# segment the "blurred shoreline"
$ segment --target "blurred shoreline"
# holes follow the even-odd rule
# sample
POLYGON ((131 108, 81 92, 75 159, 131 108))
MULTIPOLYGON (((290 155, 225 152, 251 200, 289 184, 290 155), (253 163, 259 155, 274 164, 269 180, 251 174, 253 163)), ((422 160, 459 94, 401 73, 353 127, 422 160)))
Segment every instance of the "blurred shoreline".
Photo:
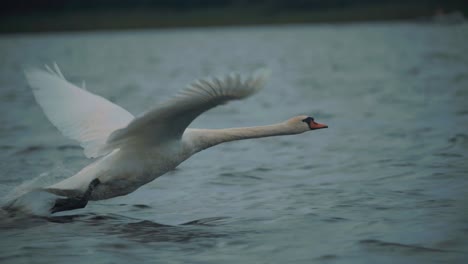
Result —
POLYGON ((308 8, 283 9, 260 7, 216 7, 188 9, 161 9, 140 7, 105 9, 82 9, 50 10, 46 9, 33 11, 4 13, 0 18, 0 34, 39 32, 84 31, 141 29, 228 26, 270 25, 316 23, 348 23, 353 22, 406 20, 427 22, 434 21, 438 22, 437 18, 442 17, 446 14, 450 15, 457 14, 455 21, 464 20, 464 15, 468 14, 468 3, 444 8, 436 5, 424 5, 412 3, 387 4, 383 3, 357 6, 312 9, 308 8))

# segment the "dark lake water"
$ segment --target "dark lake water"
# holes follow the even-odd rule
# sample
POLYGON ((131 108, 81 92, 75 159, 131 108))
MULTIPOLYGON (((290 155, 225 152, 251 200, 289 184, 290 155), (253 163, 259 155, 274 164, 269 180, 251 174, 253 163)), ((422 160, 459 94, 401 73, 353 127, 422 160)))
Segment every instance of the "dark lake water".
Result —
POLYGON ((195 121, 191 127, 215 128, 260 125, 279 122, 299 114, 311 115, 331 128, 298 135, 236 142, 218 146, 195 155, 178 168, 127 196, 91 203, 84 209, 45 217, 0 213, 0 262, 5 263, 401 263, 467 263, 468 252, 468 25, 447 25, 407 23, 369 24, 197 29, 0 36, 0 195, 4 201, 33 187, 44 186, 70 176, 90 162, 73 142, 63 137, 48 121, 36 103, 22 73, 24 67, 39 66, 56 61, 68 79, 78 84, 85 80, 88 89, 117 103, 136 115, 173 94, 195 78, 235 71, 247 73, 261 67, 269 67, 273 73, 265 89, 254 97, 212 110, 195 121))

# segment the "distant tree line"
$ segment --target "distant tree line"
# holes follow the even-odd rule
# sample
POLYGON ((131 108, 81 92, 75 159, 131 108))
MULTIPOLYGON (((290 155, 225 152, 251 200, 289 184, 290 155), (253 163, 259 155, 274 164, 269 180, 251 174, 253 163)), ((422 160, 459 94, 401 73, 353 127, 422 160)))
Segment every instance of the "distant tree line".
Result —
POLYGON ((182 11, 198 9, 217 8, 249 8, 254 7, 269 10, 309 10, 332 9, 339 9, 366 6, 405 4, 418 5, 435 8, 457 8, 461 11, 466 11, 468 5, 467 0, 4 0, 1 5, 0 14, 7 14, 12 15, 17 14, 40 13, 68 12, 81 11, 97 11, 121 9, 152 9, 182 11))

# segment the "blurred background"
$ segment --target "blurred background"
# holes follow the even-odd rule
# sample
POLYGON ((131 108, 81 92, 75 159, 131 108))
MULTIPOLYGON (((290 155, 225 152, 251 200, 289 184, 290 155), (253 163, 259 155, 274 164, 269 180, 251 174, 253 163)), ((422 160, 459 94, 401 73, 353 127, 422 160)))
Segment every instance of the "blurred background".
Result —
POLYGON ((3 203, 28 192, 24 202, 33 214, 13 214, 0 209, 0 263, 6 263, 310 263, 468 263, 468 24, 466 20, 468 1, 454 0, 287 0, 168 0, 160 1, 138 0, 3 0, 0 7, 0 196, 3 203), (70 177, 91 162, 76 143, 66 138, 50 123, 35 100, 22 72, 28 67, 40 67, 57 63, 68 81, 108 99, 137 116, 171 96, 196 78, 222 75, 234 71, 245 74, 267 67, 273 72, 264 90, 251 98, 213 109, 196 119, 190 127, 209 128, 243 127, 277 123, 297 115, 309 115, 330 128, 299 135, 248 140, 223 144, 200 152, 172 171, 126 196, 90 203, 83 209, 51 215, 40 215, 33 210, 46 209, 43 197, 31 191, 70 177))
POLYGON ((396 20, 406 19, 417 20, 443 19, 447 22, 459 21, 468 11, 468 2, 463 0, 330 0, 181 0, 61 0, 60 0, 7 0, 2 2, 2 7, 0 11, 0 32, 68 31, 75 30, 122 29, 173 27, 273 24, 307 23, 314 22, 342 22, 396 20))

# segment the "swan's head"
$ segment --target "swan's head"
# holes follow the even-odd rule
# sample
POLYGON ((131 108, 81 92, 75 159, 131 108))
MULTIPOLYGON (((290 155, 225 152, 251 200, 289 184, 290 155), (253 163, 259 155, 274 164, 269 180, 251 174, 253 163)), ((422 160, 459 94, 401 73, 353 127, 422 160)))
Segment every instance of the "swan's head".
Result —
POLYGON ((308 131, 326 128, 328 128, 328 126, 324 124, 322 124, 315 122, 314 118, 309 116, 301 115, 302 116, 297 116, 290 119, 285 122, 291 127, 298 133, 302 133, 308 131))

